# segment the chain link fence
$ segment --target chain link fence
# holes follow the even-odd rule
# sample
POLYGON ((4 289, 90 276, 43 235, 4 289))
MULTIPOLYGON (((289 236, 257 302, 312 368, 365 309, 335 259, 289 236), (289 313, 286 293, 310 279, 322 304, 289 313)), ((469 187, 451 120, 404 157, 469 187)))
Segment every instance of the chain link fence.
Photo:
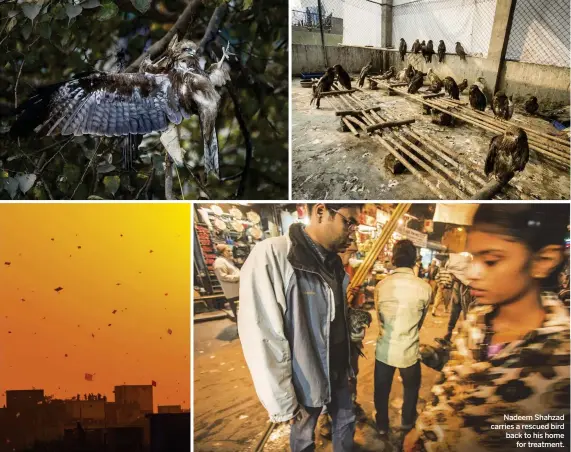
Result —
MULTIPOLYGON (((497 0, 394 0, 393 5, 385 9, 392 17, 392 47, 397 49, 401 38, 406 40, 409 52, 415 40, 432 40, 436 51, 440 40, 444 41, 448 53, 455 53, 456 42, 460 42, 469 55, 477 57, 487 57, 493 26, 497 0)), ((570 67, 570 0, 516 0, 515 11, 507 48, 506 59, 510 60, 565 67, 570 67)), ((383 18, 383 0, 321 0, 321 16, 326 47, 340 44, 348 45, 380 47, 383 18)), ((293 0, 292 24, 294 32, 292 43, 297 44, 321 44, 321 34, 318 0, 293 0)))
POLYGON ((470 56, 486 57, 488 50, 494 19, 496 4, 496 0, 419 0, 406 3, 402 3, 393 7, 393 30, 392 37, 393 45, 397 47, 400 39, 405 38, 409 51, 417 38, 419 42, 433 40, 435 51, 440 40, 444 41, 448 53, 454 53, 456 42, 460 42, 470 56))
POLYGON ((563 67, 570 67, 570 0, 517 0, 506 53, 506 59, 516 61, 563 67))

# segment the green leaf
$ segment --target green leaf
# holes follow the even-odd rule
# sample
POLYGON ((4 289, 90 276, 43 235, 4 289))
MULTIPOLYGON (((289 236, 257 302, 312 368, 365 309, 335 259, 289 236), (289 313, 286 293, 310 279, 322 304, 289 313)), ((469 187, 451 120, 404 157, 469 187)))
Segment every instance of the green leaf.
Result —
POLYGON ((33 186, 36 180, 37 176, 34 174, 24 174, 22 175, 16 176, 15 178, 18 183, 19 188, 22 193, 26 194, 33 186))
POLYGON ((65 8, 66 14, 67 16, 70 20, 76 17, 80 14, 81 14, 83 8, 79 5, 75 5, 68 4, 65 8))
POLYGON ((99 0, 88 0, 80 4, 85 9, 90 9, 95 8, 100 6, 101 4, 99 0))
POLYGON ((15 178, 9 177, 3 180, 3 187, 9 194, 12 200, 13 199, 14 199, 17 193, 18 189, 18 182, 15 178))
POLYGON ((81 174, 81 171, 79 167, 75 165, 69 163, 65 163, 64 166, 63 170, 63 174, 66 180, 69 184, 74 184, 78 182, 80 178, 81 174))
POLYGON ((28 40, 30 36, 32 31, 32 27, 30 23, 26 23, 23 27, 22 26, 21 33, 24 38, 24 40, 28 40))
POLYGON ((23 3, 21 6, 23 14, 32 21, 36 18, 40 11, 42 7, 43 1, 40 1, 36 3, 23 3))
POLYGON ((151 0, 131 0, 131 1, 133 5, 137 10, 143 14, 150 8, 151 4, 151 0))
POLYGON ((52 11, 52 15, 57 19, 61 19, 59 20, 66 18, 67 16, 65 9, 62 4, 58 4, 56 5, 55 5, 52 11))
POLYGON ((253 0, 244 0, 242 9, 245 10, 251 8, 253 3, 253 0))
POLYGON ((103 180, 103 183, 105 187, 106 192, 114 196, 117 191, 119 188, 120 184, 120 180, 119 176, 105 176, 103 180))
POLYGON ((46 39, 50 39, 52 31, 51 26, 48 22, 42 22, 44 23, 40 23, 38 28, 40 36, 46 39))
POLYGON ((111 164, 106 162, 103 162, 99 164, 96 169, 98 174, 105 174, 113 171, 117 168, 115 166, 111 164))
POLYGON ((17 22, 17 19, 14 17, 12 17, 8 23, 6 29, 7 33, 8 33, 13 29, 17 22))
POLYGON ((96 18, 100 21, 104 21, 108 20, 112 18, 118 13, 119 9, 114 3, 104 3, 96 16, 96 18))

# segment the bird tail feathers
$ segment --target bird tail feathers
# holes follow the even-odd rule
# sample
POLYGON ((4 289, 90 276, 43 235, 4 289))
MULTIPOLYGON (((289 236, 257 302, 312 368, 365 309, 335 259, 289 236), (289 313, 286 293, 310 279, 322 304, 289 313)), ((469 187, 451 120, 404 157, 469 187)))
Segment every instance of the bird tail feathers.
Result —
POLYGON ((212 173, 220 180, 219 154, 219 150, 216 129, 217 128, 213 127, 210 137, 204 135, 204 162, 206 174, 212 173))

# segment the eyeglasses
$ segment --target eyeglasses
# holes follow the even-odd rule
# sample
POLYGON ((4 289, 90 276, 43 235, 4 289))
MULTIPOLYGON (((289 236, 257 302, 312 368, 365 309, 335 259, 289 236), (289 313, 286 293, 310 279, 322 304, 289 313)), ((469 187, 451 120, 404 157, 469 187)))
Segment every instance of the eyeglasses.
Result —
POLYGON ((337 210, 333 209, 329 209, 339 215, 342 219, 345 225, 348 229, 355 229, 358 227, 359 223, 355 220, 353 218, 349 219, 342 214, 337 210))

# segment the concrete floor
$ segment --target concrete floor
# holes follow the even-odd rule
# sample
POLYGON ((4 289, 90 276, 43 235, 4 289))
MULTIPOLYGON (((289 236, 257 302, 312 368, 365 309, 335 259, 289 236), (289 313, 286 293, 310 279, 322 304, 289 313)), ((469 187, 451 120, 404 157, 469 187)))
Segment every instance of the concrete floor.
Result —
MULTIPOLYGON (((218 320, 194 325, 194 443, 196 451, 253 451, 268 426, 268 414, 259 401, 253 386, 250 374, 244 360, 236 326, 231 320, 218 320)), ((389 412, 393 429, 392 445, 385 444, 376 437, 373 421, 373 381, 375 341, 378 334, 378 326, 374 321, 364 339, 366 358, 360 358, 360 371, 358 381, 358 401, 367 413, 368 422, 358 424, 355 437, 356 451, 395 451, 396 432, 400 424, 400 408, 402 404, 402 385, 396 372, 392 388, 389 412)), ((434 337, 441 337, 445 334, 448 318, 440 306, 437 317, 427 316, 420 334, 421 343, 433 343, 434 337)), ((264 450, 274 452, 289 450, 289 425, 281 424, 273 433, 264 450)), ((418 408, 419 412, 430 398, 430 390, 439 373, 422 365, 422 383, 418 408)), ((332 451, 331 443, 317 436, 317 451, 332 451)))
MULTIPOLYGON (((309 104, 312 94, 310 89, 301 87, 298 79, 293 79, 292 84, 292 186, 293 199, 325 199, 346 200, 389 199, 435 199, 436 195, 410 173, 395 176, 384 167, 384 158, 389 152, 369 136, 356 137, 349 133, 340 131, 340 121, 333 113, 333 109, 327 100, 323 99, 319 110, 309 104)), ((398 119, 415 118, 414 128, 425 132, 458 153, 459 160, 466 159, 483 169, 490 141, 494 134, 465 123, 452 127, 445 127, 432 124, 430 115, 423 115, 421 105, 400 96, 388 96, 386 90, 371 91, 367 89, 358 97, 371 96, 375 101, 369 101, 369 105, 382 104, 398 119)), ((524 171, 513 178, 510 184, 527 195, 539 199, 570 199, 570 179, 569 172, 541 163, 533 153, 524 171)), ((541 119, 524 116, 516 111, 511 121, 516 124, 521 121, 546 132, 555 130, 549 123, 541 119)), ((461 100, 467 100, 467 90, 461 96, 461 100)), ((514 195, 507 189, 506 200, 514 195)))

